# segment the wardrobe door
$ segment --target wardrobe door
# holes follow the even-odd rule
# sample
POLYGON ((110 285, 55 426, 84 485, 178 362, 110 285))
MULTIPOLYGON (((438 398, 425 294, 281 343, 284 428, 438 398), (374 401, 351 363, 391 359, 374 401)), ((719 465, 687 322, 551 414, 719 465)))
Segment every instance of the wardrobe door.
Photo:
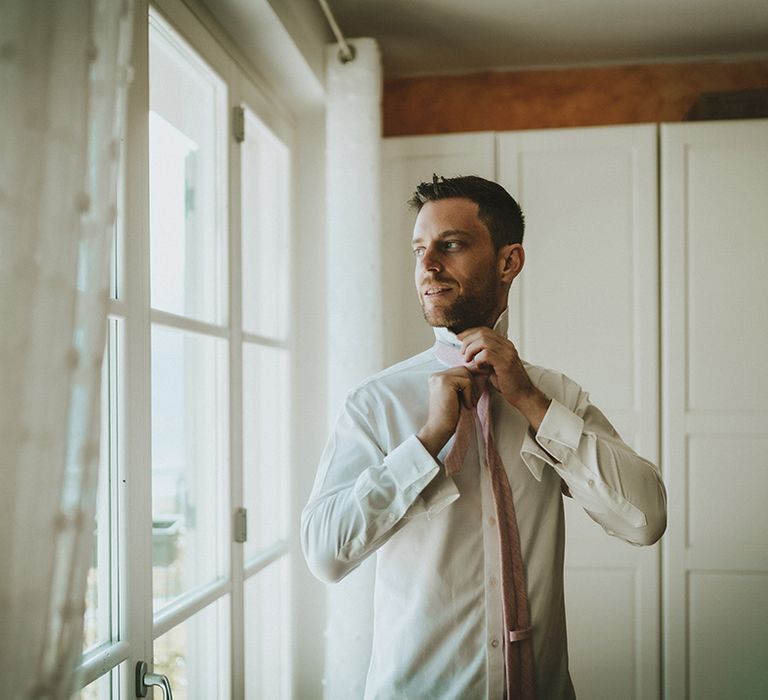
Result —
POLYGON ((768 120, 663 125, 661 130, 662 186, 663 451, 670 506, 669 529, 664 541, 665 690, 667 698, 768 698, 768 540, 768 369, 768 120))
POLYGON ((431 181, 433 173, 447 177, 472 174, 491 179, 495 178, 494 151, 494 135, 491 131, 482 133, 390 138, 384 139, 382 149, 383 172, 382 219, 384 248, 382 252, 384 289, 383 297, 385 326, 384 351, 385 366, 424 350, 434 342, 433 332, 423 318, 414 285, 414 260, 410 244, 415 216, 406 204, 421 181, 431 181))
MULTIPOLYGON (((498 135, 497 165, 500 182, 518 198, 526 216, 525 268, 513 285, 510 300, 510 333, 524 360, 562 371, 582 385, 622 435, 640 454, 658 464, 659 382, 657 184, 657 126, 642 125, 503 133, 498 135)), ((660 620, 659 545, 641 549, 609 536, 570 499, 566 499, 566 599, 571 673, 578 696, 594 699, 658 698, 660 691, 660 620)))

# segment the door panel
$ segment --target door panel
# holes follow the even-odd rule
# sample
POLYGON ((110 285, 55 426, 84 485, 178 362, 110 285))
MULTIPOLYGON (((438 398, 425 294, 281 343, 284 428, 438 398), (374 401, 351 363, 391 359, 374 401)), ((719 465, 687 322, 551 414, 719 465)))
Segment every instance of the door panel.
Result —
POLYGON ((768 486, 768 416, 764 399, 768 386, 768 375, 764 367, 768 349, 768 223, 768 120, 662 125, 661 137, 662 171, 663 339, 663 452, 667 475, 670 517, 664 548, 665 574, 665 689, 668 698, 768 697, 768 671, 764 662, 768 642, 768 522, 764 501, 768 486))
MULTIPOLYGON (((591 393, 592 400, 604 411, 625 440, 644 456, 658 464, 658 285, 656 129, 654 125, 503 133, 498 136, 498 172, 501 184, 519 199, 526 217, 526 265, 510 294, 510 330, 521 354, 529 362, 565 372, 591 393)), ((571 670, 577 695, 592 698, 656 698, 659 694, 660 661, 659 640, 659 547, 637 548, 611 538, 571 501, 566 501, 566 602, 571 670)))

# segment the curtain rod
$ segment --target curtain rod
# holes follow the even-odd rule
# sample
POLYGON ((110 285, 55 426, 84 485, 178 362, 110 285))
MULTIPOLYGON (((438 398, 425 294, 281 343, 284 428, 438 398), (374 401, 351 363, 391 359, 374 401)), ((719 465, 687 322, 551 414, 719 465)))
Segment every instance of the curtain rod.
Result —
POLYGON ((343 64, 354 60, 355 56, 355 50, 354 46, 348 43, 344 37, 326 0, 318 0, 332 31, 340 45, 339 58, 343 64))

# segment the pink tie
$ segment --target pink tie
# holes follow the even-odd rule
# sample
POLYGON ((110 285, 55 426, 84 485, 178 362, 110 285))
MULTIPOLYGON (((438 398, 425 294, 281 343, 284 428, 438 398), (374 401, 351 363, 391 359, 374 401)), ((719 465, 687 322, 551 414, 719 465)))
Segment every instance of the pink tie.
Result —
MULTIPOLYGON (((502 605, 505 629, 505 645, 506 697, 510 699, 534 699, 533 647, 525 575, 512 490, 502 460, 495 447, 491 430, 490 401, 490 387, 486 374, 473 374, 473 386, 480 395, 479 401, 472 410, 462 405, 453 444, 445 460, 446 474, 451 475, 460 470, 471 441, 475 438, 475 414, 479 419, 484 436, 486 460, 490 475, 499 531, 501 562, 502 605)), ((438 341, 433 347, 436 358, 451 366, 465 365, 462 355, 457 347, 438 341)))

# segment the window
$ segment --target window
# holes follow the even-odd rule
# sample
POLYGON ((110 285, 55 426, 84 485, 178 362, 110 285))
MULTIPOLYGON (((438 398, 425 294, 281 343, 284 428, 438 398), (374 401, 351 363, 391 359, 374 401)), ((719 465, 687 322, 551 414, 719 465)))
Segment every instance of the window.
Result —
POLYGON ((125 170, 114 254, 113 281, 102 378, 102 442, 96 541, 88 585, 81 696, 88 699, 135 698, 134 665, 141 659, 169 678, 175 698, 281 698, 290 696, 290 531, 287 513, 291 463, 288 439, 291 353, 289 288, 291 131, 277 108, 265 115, 266 100, 229 55, 182 4, 170 4, 170 16, 150 9, 147 34, 138 38, 134 55, 137 77, 132 95, 129 167, 125 170), (234 140, 232 116, 243 122, 243 138, 234 140))
POLYGON ((289 400, 288 289, 288 240, 281 232, 289 220, 289 150, 246 108, 242 113, 245 130, 242 152, 242 299, 243 325, 242 342, 243 394, 243 501, 249 514, 249 536, 245 546, 245 578, 246 696, 247 700, 290 697, 288 657, 288 628, 290 576, 285 556, 288 549, 288 490, 291 459, 288 436, 289 400))

